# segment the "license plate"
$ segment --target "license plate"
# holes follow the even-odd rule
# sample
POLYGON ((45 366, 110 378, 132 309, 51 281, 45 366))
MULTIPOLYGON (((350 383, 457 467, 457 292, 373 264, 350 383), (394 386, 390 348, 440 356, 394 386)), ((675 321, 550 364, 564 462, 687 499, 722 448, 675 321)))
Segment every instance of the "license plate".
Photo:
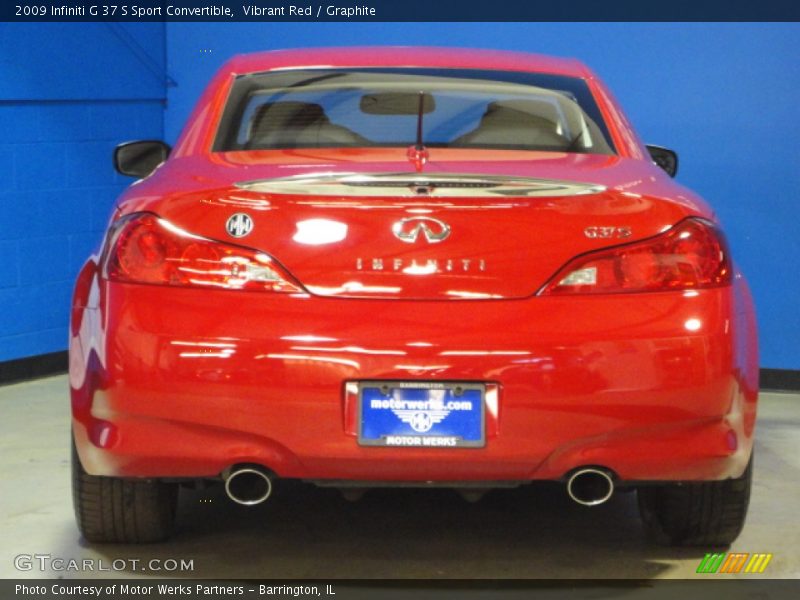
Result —
POLYGON ((358 440, 360 445, 429 448, 483 447, 485 443, 484 403, 485 385, 472 383, 413 382, 393 381, 371 381, 359 383, 359 421, 358 440))

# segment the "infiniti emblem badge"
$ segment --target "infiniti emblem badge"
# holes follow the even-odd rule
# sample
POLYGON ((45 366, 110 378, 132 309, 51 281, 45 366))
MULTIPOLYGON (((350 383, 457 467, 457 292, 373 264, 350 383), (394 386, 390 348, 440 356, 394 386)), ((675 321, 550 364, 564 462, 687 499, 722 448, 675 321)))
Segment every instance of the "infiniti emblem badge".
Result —
POLYGON ((431 217, 411 217, 402 219, 392 224, 392 231, 395 236, 402 241, 408 243, 415 243, 421 233, 428 243, 437 243, 446 239, 450 234, 450 227, 442 221, 431 217))
POLYGON ((250 216, 244 213, 236 213, 229 218, 226 223, 226 229, 229 235, 236 238, 241 238, 246 236, 253 230, 253 222, 250 216))

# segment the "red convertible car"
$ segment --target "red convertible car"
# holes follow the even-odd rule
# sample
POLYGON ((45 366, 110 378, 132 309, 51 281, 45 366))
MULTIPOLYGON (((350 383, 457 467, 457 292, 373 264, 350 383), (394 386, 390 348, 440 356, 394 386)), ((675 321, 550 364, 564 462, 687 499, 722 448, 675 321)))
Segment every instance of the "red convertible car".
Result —
POLYGON ((697 195, 673 181, 678 156, 664 148, 643 145, 604 83, 578 61, 507 52, 425 48, 347 48, 271 52, 235 57, 222 67, 201 98, 175 148, 153 140, 118 145, 113 159, 119 172, 139 178, 119 198, 102 245, 79 272, 72 308, 70 348, 74 500, 79 528, 89 542, 147 542, 168 537, 175 517, 177 492, 183 484, 217 479, 234 502, 250 506, 267 500, 282 477, 350 490, 399 485, 448 486, 471 497, 488 489, 546 480, 563 482, 569 498, 588 507, 606 502, 618 487, 636 491, 645 527, 657 541, 674 544, 715 545, 732 543, 743 526, 749 499, 758 380, 756 328, 752 300, 712 209, 697 195))

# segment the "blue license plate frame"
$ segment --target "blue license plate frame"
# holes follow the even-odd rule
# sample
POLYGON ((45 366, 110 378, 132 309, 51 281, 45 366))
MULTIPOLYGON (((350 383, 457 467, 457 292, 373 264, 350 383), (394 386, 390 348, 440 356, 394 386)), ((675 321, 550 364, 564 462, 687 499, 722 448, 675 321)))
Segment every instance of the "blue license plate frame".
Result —
POLYGON ((486 446, 486 425, 485 421, 486 387, 485 383, 467 382, 455 382, 383 380, 358 382, 358 444, 364 446, 435 448, 481 448, 486 446))

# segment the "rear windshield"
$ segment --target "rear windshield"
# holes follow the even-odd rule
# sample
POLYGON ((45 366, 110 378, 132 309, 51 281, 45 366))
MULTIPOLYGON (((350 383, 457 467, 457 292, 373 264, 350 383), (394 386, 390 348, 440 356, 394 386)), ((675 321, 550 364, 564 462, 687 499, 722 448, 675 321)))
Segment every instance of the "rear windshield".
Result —
POLYGON ((404 147, 417 143, 418 136, 426 147, 530 150, 604 154, 614 153, 608 132, 586 82, 579 78, 534 73, 452 69, 323 69, 315 68, 248 74, 237 77, 225 108, 213 151, 257 150, 298 148, 404 147))

